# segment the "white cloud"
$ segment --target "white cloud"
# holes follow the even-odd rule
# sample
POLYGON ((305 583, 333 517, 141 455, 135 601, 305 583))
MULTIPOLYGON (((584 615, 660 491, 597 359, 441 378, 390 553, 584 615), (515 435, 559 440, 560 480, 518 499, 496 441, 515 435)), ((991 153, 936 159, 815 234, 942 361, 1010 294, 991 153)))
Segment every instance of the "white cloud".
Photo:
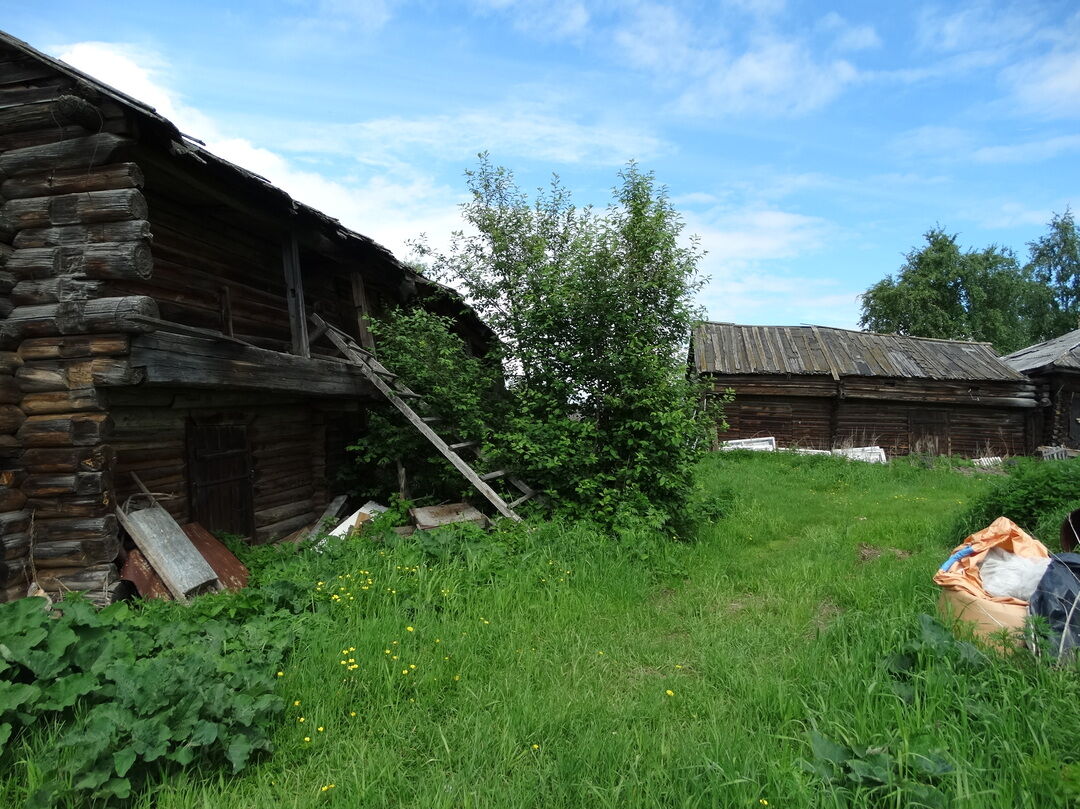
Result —
POLYGON ((859 76, 852 63, 842 59, 818 60, 804 41, 767 32, 752 33, 743 49, 723 41, 723 32, 708 35, 673 8, 652 3, 639 3, 613 34, 613 41, 624 57, 635 66, 653 71, 666 83, 684 86, 675 104, 679 112, 694 116, 714 117, 746 114, 770 117, 796 116, 824 107, 859 76))
POLYGON ((1080 151, 1080 135, 1066 135, 1018 144, 983 147, 972 151, 972 157, 977 163, 1025 163, 1042 161, 1072 152, 1080 151))
POLYGON ((836 98, 843 89, 857 78, 857 71, 848 61, 838 60, 822 63, 815 60, 805 45, 793 40, 769 38, 724 64, 718 65, 697 84, 686 91, 678 103, 681 111, 699 114, 754 114, 779 117, 801 115, 823 107, 836 98))
POLYGON ((923 50, 938 52, 956 52, 978 50, 993 50, 1001 52, 1006 48, 1030 37, 1038 31, 1044 16, 1036 6, 1008 6, 983 0, 958 7, 954 5, 946 9, 935 6, 923 7, 917 17, 916 40, 923 50))
POLYGON ((484 11, 502 13, 510 18, 514 27, 521 31, 543 38, 563 39, 580 37, 588 32, 591 16, 585 4, 579 0, 473 0, 473 5, 484 11))
POLYGON ((857 290, 846 291, 829 278, 812 278, 792 269, 827 246, 836 232, 836 226, 824 219, 772 208, 734 207, 728 206, 701 213, 693 212, 685 215, 687 233, 697 233, 707 254, 701 262, 701 271, 711 279, 699 297, 710 319, 748 323, 767 324, 811 322, 852 328, 857 320, 857 290))
POLYGON ((366 30, 378 30, 388 23, 399 0, 315 0, 308 4, 311 16, 304 21, 309 25, 326 25, 339 28, 358 28, 366 30))
POLYGON ((833 35, 834 39, 834 47, 840 50, 855 51, 879 48, 883 44, 874 27, 870 25, 856 25, 849 22, 837 12, 830 12, 821 19, 819 26, 822 30, 833 35))
POLYGON ((1059 50, 1017 63, 1003 71, 1003 80, 1011 90, 1014 99, 1025 112, 1051 117, 1080 118, 1080 48, 1073 47, 1059 50))
POLYGON ((280 148, 311 153, 327 153, 347 156, 360 155, 366 160, 384 164, 392 164, 421 152, 445 160, 468 160, 484 149, 498 155, 510 155, 549 162, 606 165, 622 165, 632 158, 647 159, 669 150, 668 145, 658 137, 622 124, 579 122, 557 115, 540 105, 536 107, 519 103, 503 105, 499 110, 480 110, 419 118, 383 118, 352 124, 314 125, 294 125, 279 144, 280 148))
POLYGON ((345 225, 378 240, 400 254, 406 251, 405 241, 425 231, 447 235, 460 221, 456 207, 461 195, 439 183, 427 172, 402 162, 391 170, 367 175, 345 183, 314 171, 301 169, 283 155, 225 131, 212 119, 184 103, 165 81, 169 66, 154 54, 128 46, 97 42, 82 42, 57 49, 59 58, 108 84, 151 105, 177 125, 185 133, 201 139, 210 151, 264 177, 297 199, 341 220, 345 225))
POLYGON ((1050 220, 1051 214, 1048 209, 1036 209, 1028 207, 1018 202, 1010 201, 996 202, 984 201, 977 208, 962 212, 961 216, 975 222, 978 226, 989 230, 1004 229, 1010 229, 1022 226, 1044 225, 1050 220))
POLYGON ((927 125, 903 132, 894 138, 891 146, 892 150, 902 157, 909 158, 952 159, 959 154, 969 152, 974 146, 974 137, 965 130, 955 127, 935 125, 927 125))

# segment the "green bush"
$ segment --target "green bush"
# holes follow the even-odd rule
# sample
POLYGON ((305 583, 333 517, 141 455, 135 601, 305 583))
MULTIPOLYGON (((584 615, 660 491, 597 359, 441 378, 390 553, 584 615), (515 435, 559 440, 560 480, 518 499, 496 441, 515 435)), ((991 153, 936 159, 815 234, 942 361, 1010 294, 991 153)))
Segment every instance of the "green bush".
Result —
POLYGON ((127 799, 146 775, 169 768, 201 763, 241 771, 258 751, 270 752, 270 729, 283 708, 275 692, 276 674, 293 639, 289 620, 311 600, 288 581, 263 588, 200 598, 189 608, 169 602, 151 602, 134 609, 121 602, 98 612, 80 596, 70 596, 51 610, 43 598, 28 598, 0 605, 0 624, 6 628, 0 650, 0 761, 12 755, 11 741, 36 727, 56 727, 57 739, 40 769, 40 785, 31 795, 27 807, 73 806, 127 799))
POLYGON ((1043 462, 1027 459, 1017 463, 1009 475, 1003 477, 971 505, 958 522, 956 529, 957 541, 987 526, 1000 516, 1005 516, 1052 548, 1056 548, 1061 521, 1070 510, 1080 507, 1080 463, 1069 460, 1043 462))

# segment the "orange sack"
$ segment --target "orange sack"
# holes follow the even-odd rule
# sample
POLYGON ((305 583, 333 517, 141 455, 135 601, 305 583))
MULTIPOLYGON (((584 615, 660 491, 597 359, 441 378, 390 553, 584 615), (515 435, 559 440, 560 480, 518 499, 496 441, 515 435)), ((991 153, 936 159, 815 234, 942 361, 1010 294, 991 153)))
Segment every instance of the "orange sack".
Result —
POLYGON ((1028 613, 1028 602, 1012 597, 993 597, 983 587, 979 566, 989 550, 997 546, 1007 552, 1031 559, 1048 559, 1050 555, 1047 548, 1006 517, 999 517, 990 526, 968 537, 934 575, 933 580, 943 589, 938 607, 943 614, 971 623, 976 634, 985 638, 1003 629, 1021 630, 1028 613))

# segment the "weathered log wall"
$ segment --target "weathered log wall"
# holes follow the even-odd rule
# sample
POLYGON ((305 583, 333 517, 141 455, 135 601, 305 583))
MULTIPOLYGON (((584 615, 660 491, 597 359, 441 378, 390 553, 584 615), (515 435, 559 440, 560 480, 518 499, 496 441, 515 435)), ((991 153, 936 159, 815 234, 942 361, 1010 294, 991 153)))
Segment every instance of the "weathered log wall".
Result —
POLYGON ((1042 411, 1042 418, 1037 421, 1035 435, 1036 443, 1040 445, 1069 447, 1075 449, 1080 449, 1080 374, 1051 370, 1034 373, 1032 379, 1041 394, 1051 404, 1042 411))
POLYGON ((327 465, 327 444, 346 434, 351 414, 324 410, 316 404, 298 397, 289 398, 237 393, 197 392, 164 388, 140 392, 120 389, 110 392, 110 413, 113 424, 111 443, 116 455, 114 475, 119 503, 136 491, 130 472, 136 472, 149 489, 164 496, 161 504, 180 521, 195 520, 190 499, 191 480, 187 462, 186 439, 189 423, 239 423, 246 426, 251 462, 256 542, 272 541, 314 521, 328 502, 329 481, 345 458, 338 453, 327 465))
POLYGON ((126 362, 129 346, 127 333, 147 330, 131 316, 158 314, 152 299, 108 295, 102 285, 107 280, 144 277, 152 267, 146 202, 139 189, 143 181, 140 169, 128 160, 133 141, 123 135, 123 115, 119 107, 32 58, 9 51, 0 52, 0 224, 0 472, 0 600, 23 595, 32 576, 54 593, 74 588, 102 598, 115 579, 113 563, 119 549, 111 475, 110 419, 98 384, 137 384, 139 377, 126 362))
POLYGON ((825 377, 715 377, 715 390, 734 389, 736 398, 725 410, 729 429, 718 437, 722 440, 773 435, 780 445, 823 449, 847 445, 880 445, 892 456, 916 451, 966 456, 1026 454, 1033 448, 1036 394, 1022 386, 1010 383, 962 383, 844 378, 838 381, 825 377))

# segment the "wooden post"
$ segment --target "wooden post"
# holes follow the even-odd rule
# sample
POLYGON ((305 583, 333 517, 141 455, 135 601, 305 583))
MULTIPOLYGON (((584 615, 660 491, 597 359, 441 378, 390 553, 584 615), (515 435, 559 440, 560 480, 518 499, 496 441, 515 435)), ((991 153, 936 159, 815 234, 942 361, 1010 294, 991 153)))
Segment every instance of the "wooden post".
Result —
POLYGON ((370 312, 362 276, 359 271, 354 271, 351 275, 352 296, 358 327, 359 341, 362 347, 370 351, 374 351, 375 345, 369 326, 370 312))
POLYGON ((290 325, 292 348, 291 353, 306 358, 310 358, 310 348, 307 333, 307 318, 305 308, 299 254, 299 246, 294 234, 283 246, 283 265, 290 325))

